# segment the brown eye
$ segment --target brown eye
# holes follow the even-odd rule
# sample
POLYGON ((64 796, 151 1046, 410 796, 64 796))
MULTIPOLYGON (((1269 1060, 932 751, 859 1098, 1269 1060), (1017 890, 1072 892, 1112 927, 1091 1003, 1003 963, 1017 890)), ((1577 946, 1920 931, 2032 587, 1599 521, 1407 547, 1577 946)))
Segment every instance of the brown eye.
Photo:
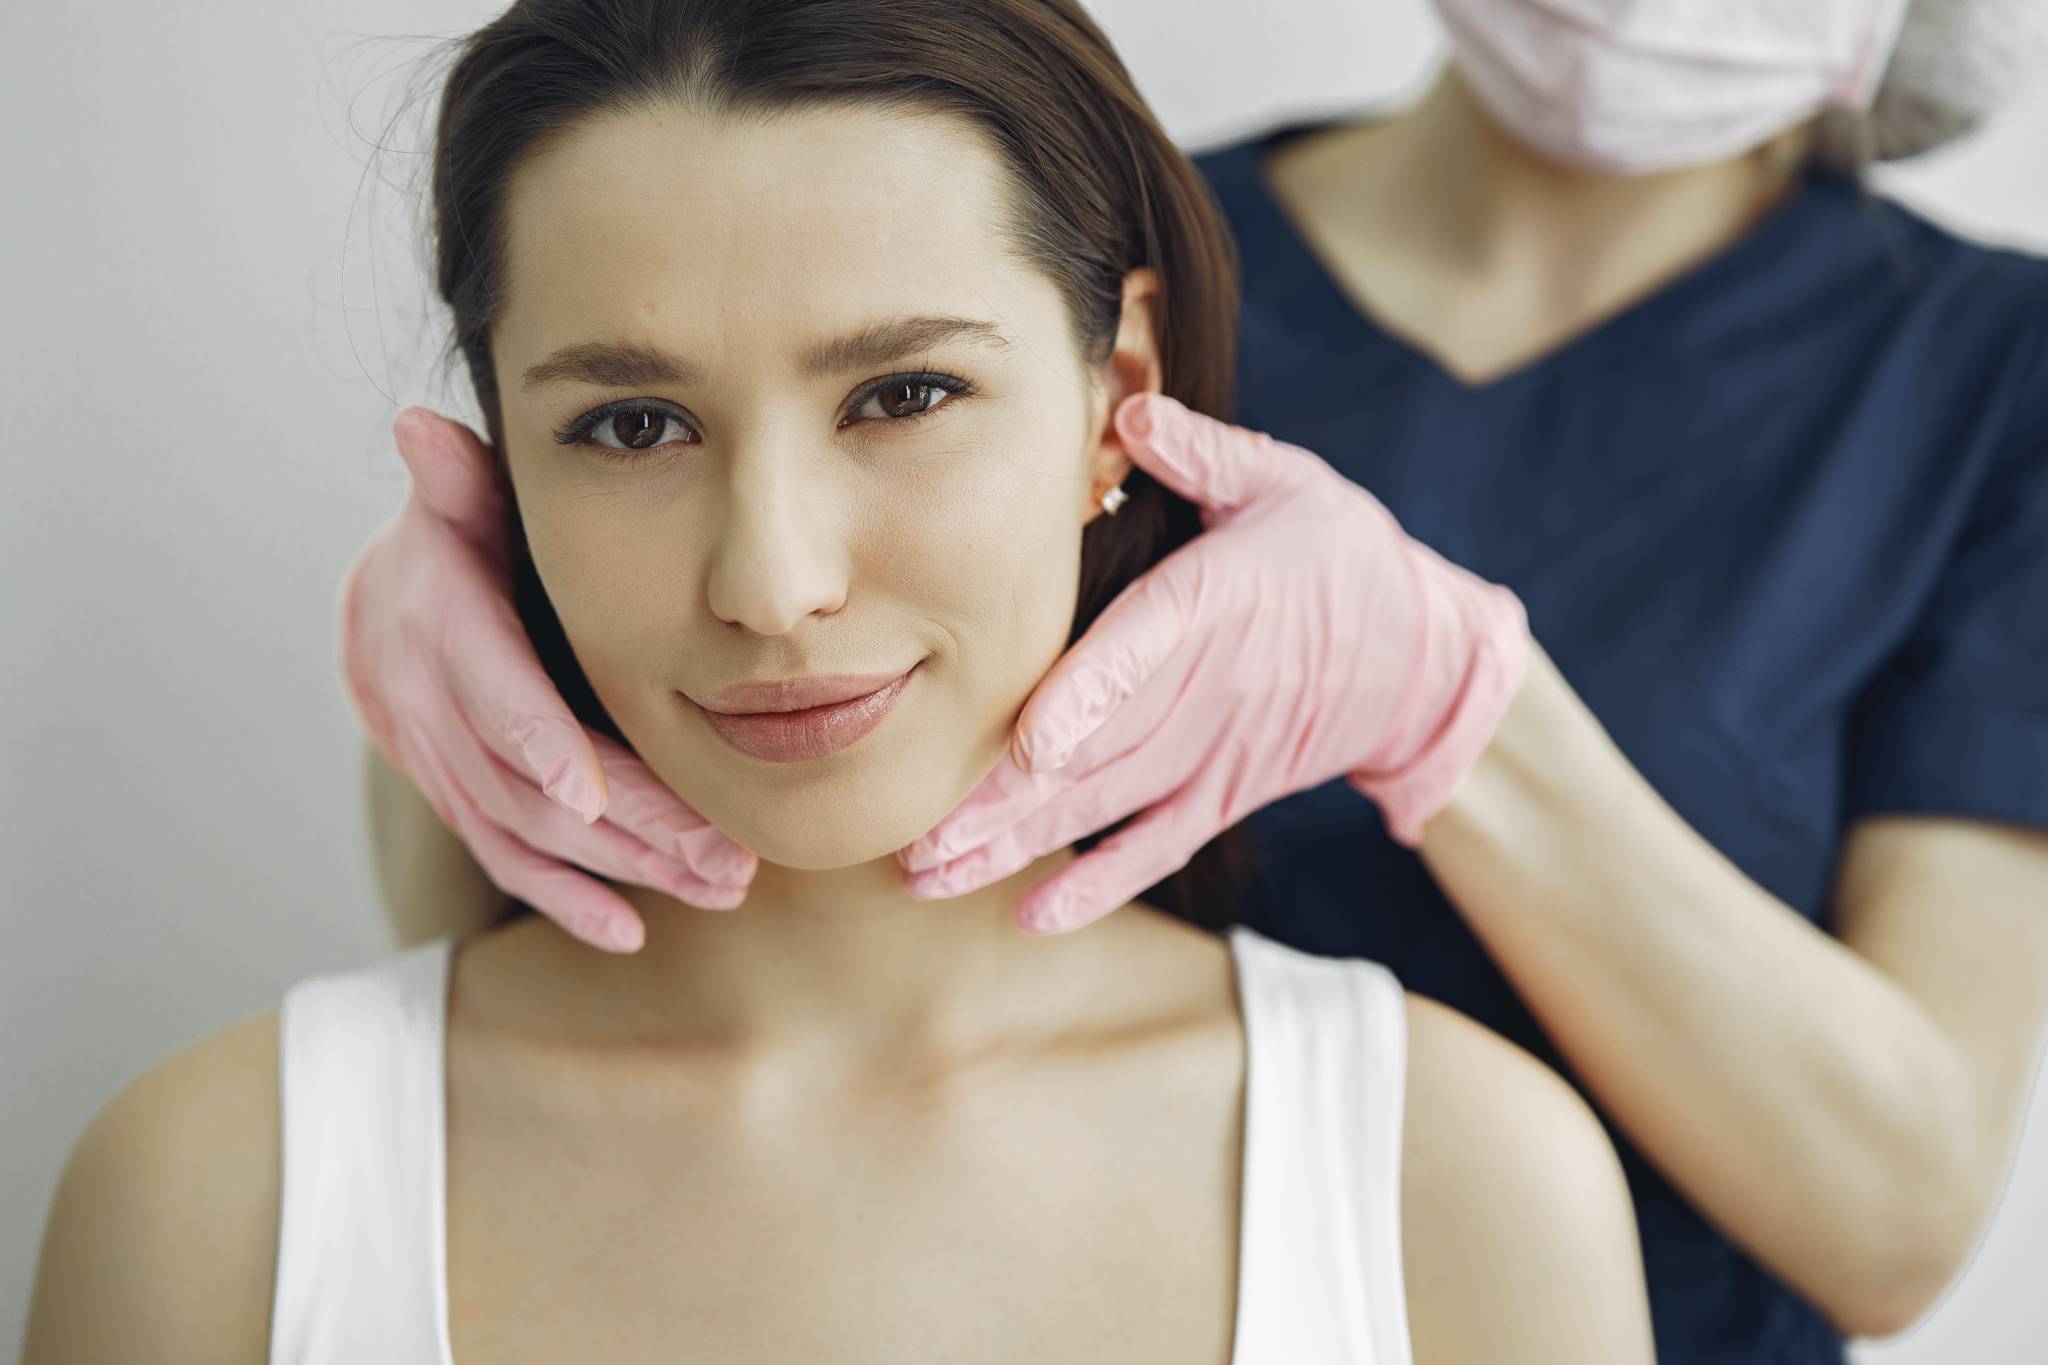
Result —
POLYGON ((621 400, 587 411, 551 434, 557 443, 605 453, 601 458, 624 463, 626 456, 647 452, 672 443, 695 443, 699 439, 686 416, 655 400, 621 400))
POLYGON ((914 383, 904 383, 891 386, 879 392, 877 396, 884 412, 891 417, 905 417, 914 416, 931 407, 930 396, 938 391, 934 385, 914 383))
POLYGON ((607 426, 621 449, 646 450, 662 444, 669 424, 675 418, 662 410, 651 408, 634 408, 616 413, 599 426, 601 431, 607 426))
POLYGON ((915 421, 951 406, 947 400, 964 397, 977 391, 967 381, 936 373, 919 372, 891 377, 864 390, 852 415, 861 422, 887 425, 915 421))

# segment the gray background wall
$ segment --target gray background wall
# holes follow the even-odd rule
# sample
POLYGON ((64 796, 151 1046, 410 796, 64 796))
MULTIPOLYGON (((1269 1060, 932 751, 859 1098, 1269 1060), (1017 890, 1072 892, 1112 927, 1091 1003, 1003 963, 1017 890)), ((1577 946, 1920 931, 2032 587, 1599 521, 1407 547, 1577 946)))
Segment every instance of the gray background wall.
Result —
MULTIPOLYGON (((423 310, 405 188, 421 160, 409 132, 368 176, 365 159, 427 38, 471 29, 500 7, 470 0, 212 0, 196 7, 110 0, 94 5, 9 5, 0 31, 0 606, 0 1351, 19 1343, 42 1220, 65 1153, 95 1109, 130 1077, 174 1047, 275 1002, 297 976, 371 960, 388 950, 364 856, 357 736, 335 679, 332 635, 336 582, 358 546, 398 505, 406 480, 386 433, 397 400, 471 410, 433 371, 437 320, 423 310)), ((1095 0, 1095 6, 1173 135, 1192 149, 1288 115, 1349 106, 1408 92, 1439 49, 1422 0, 1095 0)), ((1939 1309, 1912 1334, 1859 1351, 1864 1362, 2038 1363, 2048 1331, 2048 1099, 2038 1089, 2019 1167, 1976 1259, 1939 1309)), ((1968 229, 2048 250, 2047 82, 1993 132, 1884 180, 1917 206, 1968 229)))

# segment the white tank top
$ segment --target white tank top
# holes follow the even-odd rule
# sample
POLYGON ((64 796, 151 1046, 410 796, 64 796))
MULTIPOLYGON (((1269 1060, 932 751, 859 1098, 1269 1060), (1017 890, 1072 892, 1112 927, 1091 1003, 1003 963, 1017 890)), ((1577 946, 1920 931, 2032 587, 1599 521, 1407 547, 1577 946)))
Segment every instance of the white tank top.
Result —
MULTIPOLYGON (((1248 1043, 1237 1310, 1232 1365, 1412 1365, 1401 1257, 1400 1163, 1407 1049, 1403 989, 1389 969, 1374 960, 1313 956, 1239 925, 1229 930, 1248 1043)), ((271 1326, 271 1365, 453 1365, 447 1319, 444 1171, 444 1035, 452 938, 444 935, 363 968, 308 977, 288 988, 280 1012, 282 1168, 279 1250, 271 1326)))

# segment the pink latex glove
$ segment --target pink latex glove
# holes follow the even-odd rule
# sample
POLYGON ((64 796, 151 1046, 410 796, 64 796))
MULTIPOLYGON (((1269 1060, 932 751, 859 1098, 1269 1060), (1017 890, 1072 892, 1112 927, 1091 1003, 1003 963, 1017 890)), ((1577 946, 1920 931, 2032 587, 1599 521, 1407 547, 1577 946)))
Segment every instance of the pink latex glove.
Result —
POLYGON ((660 890, 705 908, 733 908, 743 897, 758 860, 684 804, 627 749, 582 727, 546 673, 513 605, 507 492, 489 448, 465 426, 422 407, 400 411, 392 430, 414 480, 399 513, 372 537, 345 573, 339 595, 338 648, 345 695, 383 758, 411 778, 500 889, 523 900, 593 947, 633 952, 644 942, 644 924, 626 900, 581 869, 660 890))
POLYGON ((1257 808, 1340 775, 1381 806, 1390 835, 1411 848, 1489 740, 1522 678, 1529 642, 1525 609, 1513 593, 1455 566, 1407 535, 1382 503, 1307 450, 1194 412, 1168 397, 1139 393, 1119 404, 1114 421, 1133 462, 1200 507, 1204 531, 1130 584, 1049 672, 1021 713, 1010 755, 938 826, 897 854, 914 896, 953 897, 1013 874, 1037 858, 1142 810, 1133 823, 1028 890, 1018 909, 1019 926, 1030 933, 1076 929, 1110 912, 1182 866, 1210 839, 1257 808))

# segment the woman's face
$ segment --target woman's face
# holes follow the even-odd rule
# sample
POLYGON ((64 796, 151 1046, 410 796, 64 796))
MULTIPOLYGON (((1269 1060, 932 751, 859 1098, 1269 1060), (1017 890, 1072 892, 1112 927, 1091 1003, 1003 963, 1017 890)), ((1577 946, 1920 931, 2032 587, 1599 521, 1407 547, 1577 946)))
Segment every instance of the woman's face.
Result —
POLYGON ((1126 364, 1136 309, 1128 307, 1117 360, 1093 373, 1082 365, 1055 285, 1006 254, 998 230, 1002 167, 964 121, 842 108, 742 126, 666 105, 582 121, 524 161, 506 189, 507 275, 493 343, 507 466, 538 574, 595 693, 646 764, 685 801, 770 863, 817 870, 883 857, 932 828, 1001 757, 1022 704, 1063 649, 1075 611, 1081 533, 1099 491, 1127 470, 1107 415, 1126 391, 1158 385, 1146 329, 1143 366, 1126 364), (765 757, 724 738, 698 702, 742 682, 844 674, 894 676, 910 671, 886 720, 852 745, 809 758, 765 757))

